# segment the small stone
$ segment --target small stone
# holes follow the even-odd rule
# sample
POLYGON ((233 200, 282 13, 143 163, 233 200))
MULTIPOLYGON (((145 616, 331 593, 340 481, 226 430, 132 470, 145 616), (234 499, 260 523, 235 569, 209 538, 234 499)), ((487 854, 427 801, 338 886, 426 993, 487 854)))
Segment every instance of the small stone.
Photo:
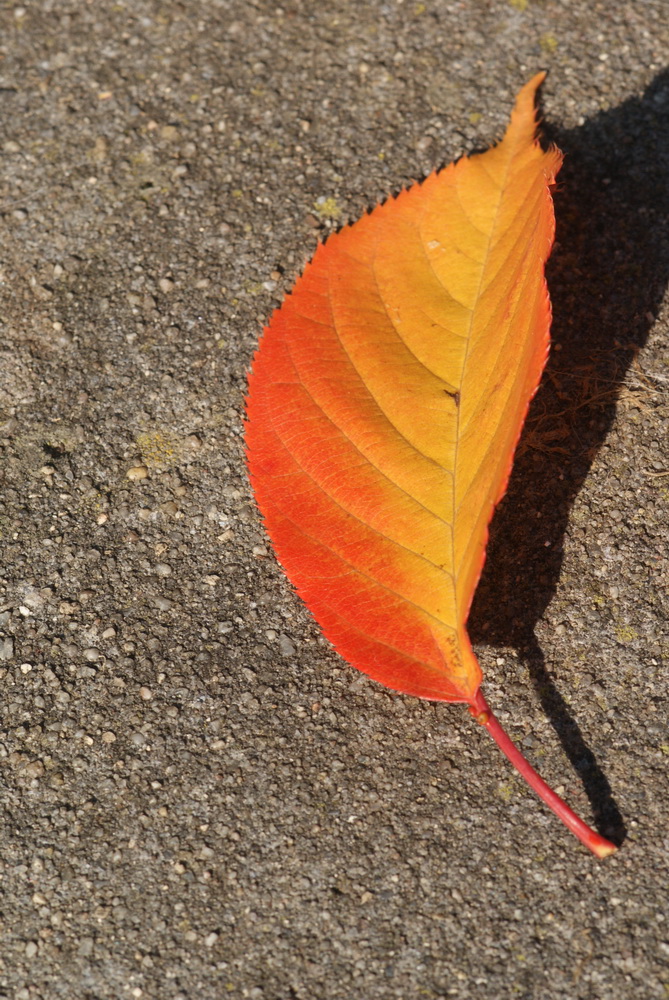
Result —
POLYGON ((296 655, 296 648, 288 637, 282 633, 279 637, 279 649, 282 656, 287 657, 291 657, 296 655))
POLYGON ((207 575, 204 579, 205 583, 210 586, 215 586, 219 581, 220 577, 216 574, 207 575))
POLYGON ((28 763, 23 770, 23 774, 27 777, 36 779, 43 776, 45 771, 44 764, 39 760, 28 763))
POLYGON ((174 287, 174 283, 171 279, 167 278, 161 278, 158 283, 160 289, 164 294, 168 294, 172 291, 174 287))
POLYGON ((108 519, 108 515, 103 513, 102 513, 97 517, 96 522, 98 525, 102 525, 106 523, 108 519))
POLYGON ((102 653, 97 648, 91 647, 83 650, 83 655, 86 660, 90 662, 94 662, 102 658, 102 653))
POLYGON ((41 609, 44 604, 45 600, 53 596, 53 592, 51 588, 41 588, 39 591, 34 588, 28 588, 24 595, 24 601, 25 605, 34 611, 41 609))
POLYGON ((144 465, 140 465, 129 468, 125 476, 132 481, 140 481, 146 479, 148 476, 148 468, 144 465))
POLYGON ((29 941, 26 945, 25 950, 25 954, 28 959, 34 958, 37 954, 38 950, 38 944, 34 941, 29 941))
POLYGON ((108 744, 114 743, 116 740, 116 736, 112 731, 107 731, 101 734, 101 742, 108 744))
POLYGON ((102 632, 102 638, 108 639, 112 638, 116 636, 116 631, 113 627, 109 627, 102 632))
POLYGON ((79 945, 77 949, 77 955, 81 957, 90 957, 93 951, 94 943, 93 938, 89 937, 84 937, 79 940, 79 945))
POLYGON ((0 640, 0 661, 7 661, 13 658, 14 652, 14 647, 13 638, 8 637, 0 640))
POLYGON ((219 938, 219 934, 212 932, 204 939, 204 943, 207 948, 212 948, 217 942, 219 938))
POLYGON ((78 596, 81 603, 85 603, 89 601, 93 597, 95 593, 94 591, 89 589, 85 589, 80 592, 78 596))
POLYGON ((72 57, 69 53, 61 51, 52 56, 50 62, 50 68, 53 70, 62 69, 72 65, 72 57))
POLYGON ((68 616, 73 614, 79 609, 79 604, 71 602, 64 601, 59 604, 59 612, 61 615, 68 616))
POLYGON ((32 670, 32 664, 26 662, 21 664, 19 669, 24 675, 30 673, 32 670))
POLYGON ((155 574, 161 577, 166 577, 172 575, 172 567, 165 563, 158 563, 155 567, 155 574))
POLYGON ((140 697, 146 701, 151 700, 153 696, 152 692, 149 688, 145 687, 141 687, 139 690, 140 697))
POLYGON ((172 600, 162 597, 155 597, 153 601, 154 604, 157 609, 163 611, 169 611, 173 604, 172 600))

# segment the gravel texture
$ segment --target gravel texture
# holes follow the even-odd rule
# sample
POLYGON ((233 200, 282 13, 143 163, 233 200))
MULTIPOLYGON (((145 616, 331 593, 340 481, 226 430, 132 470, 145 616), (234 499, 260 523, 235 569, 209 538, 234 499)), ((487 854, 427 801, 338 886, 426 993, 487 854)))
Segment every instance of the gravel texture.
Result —
POLYGON ((18 1000, 219 1000, 445 1000, 665 1000, 669 989, 667 723, 667 560, 669 480, 669 86, 667 1, 526 0, 310 2, 132 0, 44 0, 0 12, 0 317, 0 438, 2 469, 0 640, 2 810, 0 996, 18 1000), (510 491, 494 522, 490 556, 471 619, 491 703, 528 756, 582 814, 623 845, 616 856, 598 863, 539 805, 464 710, 396 696, 353 672, 329 648, 274 563, 242 467, 244 377, 262 325, 321 238, 431 169, 500 137, 519 85, 544 66, 551 71, 542 95, 547 132, 568 154, 557 196, 558 244, 550 265, 556 346, 522 441, 510 491))

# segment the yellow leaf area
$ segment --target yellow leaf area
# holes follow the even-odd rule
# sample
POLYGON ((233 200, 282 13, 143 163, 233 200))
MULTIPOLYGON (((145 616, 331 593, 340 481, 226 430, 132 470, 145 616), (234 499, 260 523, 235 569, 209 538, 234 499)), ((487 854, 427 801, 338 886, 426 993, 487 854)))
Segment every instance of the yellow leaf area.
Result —
POLYGON ((520 91, 505 138, 486 153, 459 161, 400 194, 320 246, 303 275, 265 332, 250 378, 247 437, 251 479, 277 553, 294 584, 339 652, 357 667, 390 687, 431 699, 474 702, 482 675, 464 627, 484 559, 489 520, 505 489, 521 427, 544 366, 549 342, 550 306, 543 272, 555 232, 550 187, 562 160, 558 150, 543 151, 535 139, 534 98, 544 74, 539 74, 520 91))

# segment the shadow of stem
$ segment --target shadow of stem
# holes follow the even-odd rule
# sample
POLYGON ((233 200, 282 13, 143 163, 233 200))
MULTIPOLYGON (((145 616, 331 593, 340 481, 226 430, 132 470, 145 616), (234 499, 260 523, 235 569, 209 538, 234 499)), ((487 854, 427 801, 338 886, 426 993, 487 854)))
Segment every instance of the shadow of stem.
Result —
POLYGON ((547 669, 543 653, 535 637, 525 649, 519 650, 527 667, 543 710, 550 721, 570 762, 579 776, 592 807, 596 830, 619 847, 626 837, 626 828, 621 814, 613 797, 609 782, 599 766, 593 753, 586 743, 566 701, 559 692, 547 669))

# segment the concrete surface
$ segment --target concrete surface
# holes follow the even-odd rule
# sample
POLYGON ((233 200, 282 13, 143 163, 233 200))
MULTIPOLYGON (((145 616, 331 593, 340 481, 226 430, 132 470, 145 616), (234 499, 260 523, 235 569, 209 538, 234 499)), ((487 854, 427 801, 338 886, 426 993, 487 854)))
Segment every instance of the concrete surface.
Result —
POLYGON ((1 720, 0 995, 15 1000, 154 998, 158 1000, 400 1000, 454 998, 606 1000, 665 998, 669 992, 667 626, 669 151, 668 9, 664 0, 619 3, 560 0, 385 3, 137 0, 4 4, 0 15, 1 291, 0 441, 2 452, 1 720), (533 798, 464 710, 397 697, 354 673, 326 645, 270 555, 242 468, 242 415, 245 373, 262 324, 324 234, 435 167, 500 136, 518 87, 542 66, 551 71, 542 96, 547 131, 568 153, 557 201, 559 243, 550 266, 556 347, 522 442, 509 496, 500 510, 472 624, 486 674, 486 695, 530 758, 581 813, 623 844, 617 856, 598 864, 533 798))

